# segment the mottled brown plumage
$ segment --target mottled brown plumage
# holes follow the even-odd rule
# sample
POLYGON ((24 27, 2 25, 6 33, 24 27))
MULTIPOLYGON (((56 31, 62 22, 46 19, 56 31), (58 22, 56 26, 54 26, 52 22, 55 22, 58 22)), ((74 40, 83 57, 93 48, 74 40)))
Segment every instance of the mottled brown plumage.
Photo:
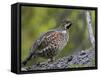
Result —
POLYGON ((27 59, 23 61, 24 66, 32 57, 36 58, 34 57, 42 57, 46 58, 51 59, 51 62, 55 56, 56 56, 58 52, 62 50, 65 46, 65 44, 66 46, 69 38, 68 30, 71 25, 71 22, 70 21, 66 21, 62 26, 61 24, 61 27, 57 29, 50 31, 47 32, 40 36, 40 38, 38 38, 32 46, 30 52, 29 56, 26 58, 27 59))

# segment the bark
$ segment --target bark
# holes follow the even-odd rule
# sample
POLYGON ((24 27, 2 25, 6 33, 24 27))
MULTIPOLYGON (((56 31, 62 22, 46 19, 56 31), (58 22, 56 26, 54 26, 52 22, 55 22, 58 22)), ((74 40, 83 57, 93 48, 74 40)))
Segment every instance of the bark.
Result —
POLYGON ((62 59, 59 59, 52 63, 44 62, 43 62, 40 64, 39 65, 35 64, 31 67, 24 67, 20 70, 24 71, 37 70, 55 69, 64 69, 71 68, 75 68, 79 67, 77 68, 82 67, 94 67, 95 65, 95 51, 91 49, 87 50, 83 50, 70 56, 61 58, 62 59))

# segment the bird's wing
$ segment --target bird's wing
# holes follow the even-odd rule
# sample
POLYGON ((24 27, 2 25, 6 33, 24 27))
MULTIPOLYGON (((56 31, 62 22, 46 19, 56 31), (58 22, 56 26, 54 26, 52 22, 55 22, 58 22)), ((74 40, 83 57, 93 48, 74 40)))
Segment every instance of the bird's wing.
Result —
POLYGON ((49 37, 52 32, 53 32, 55 31, 50 31, 45 33, 44 33, 36 40, 32 46, 30 51, 32 52, 35 51, 40 50, 46 47, 47 46, 46 41, 49 37))

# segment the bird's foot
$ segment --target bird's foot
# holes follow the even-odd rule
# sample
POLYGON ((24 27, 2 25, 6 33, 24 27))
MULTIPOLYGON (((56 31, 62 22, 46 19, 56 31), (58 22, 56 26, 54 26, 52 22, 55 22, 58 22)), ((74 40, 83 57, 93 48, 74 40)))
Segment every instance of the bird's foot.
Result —
POLYGON ((38 66, 42 64, 39 62, 35 64, 38 66))
POLYGON ((55 58, 50 58, 49 60, 48 58, 48 63, 52 64, 55 60, 55 58))

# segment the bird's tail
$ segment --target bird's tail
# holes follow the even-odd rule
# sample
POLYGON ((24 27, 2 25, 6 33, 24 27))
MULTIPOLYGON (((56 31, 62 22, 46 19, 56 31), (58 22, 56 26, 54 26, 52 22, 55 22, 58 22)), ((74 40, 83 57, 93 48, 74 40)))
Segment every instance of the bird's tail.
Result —
POLYGON ((29 60, 33 57, 34 57, 35 54, 34 53, 30 53, 28 57, 21 63, 24 65, 26 65, 29 60))

